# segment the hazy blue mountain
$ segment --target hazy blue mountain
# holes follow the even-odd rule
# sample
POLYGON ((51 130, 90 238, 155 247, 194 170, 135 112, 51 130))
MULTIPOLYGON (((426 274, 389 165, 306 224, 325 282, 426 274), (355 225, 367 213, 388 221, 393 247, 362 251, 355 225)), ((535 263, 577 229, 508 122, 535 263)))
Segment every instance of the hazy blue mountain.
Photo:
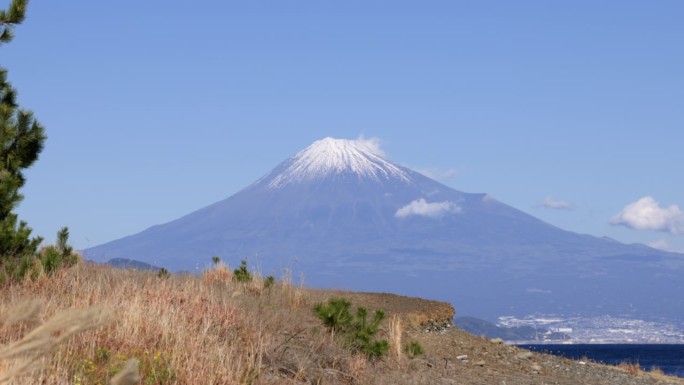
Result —
POLYGON ((160 270, 160 268, 144 262, 123 258, 113 258, 105 263, 116 268, 124 269, 147 270, 152 270, 156 271, 160 270))
POLYGON ((560 229, 496 200, 487 194, 474 194, 458 191, 388 160, 369 142, 327 138, 316 142, 251 185, 226 199, 165 224, 154 226, 142 232, 86 250, 86 257, 98 261, 120 258, 135 259, 176 271, 181 270, 198 271, 211 265, 211 257, 217 255, 235 267, 243 257, 264 273, 278 275, 284 267, 305 275, 305 283, 311 286, 392 292, 449 301, 460 315, 472 315, 491 320, 500 315, 523 315, 536 313, 633 315, 644 318, 661 317, 684 319, 684 255, 660 251, 639 244, 627 245, 610 239, 578 234, 560 229))
POLYGON ((454 320, 455 325, 464 330, 476 335, 492 339, 499 338, 508 341, 563 341, 569 339, 568 336, 557 332, 552 332, 544 328, 535 328, 530 326, 502 327, 488 321, 472 317, 456 317, 454 320))

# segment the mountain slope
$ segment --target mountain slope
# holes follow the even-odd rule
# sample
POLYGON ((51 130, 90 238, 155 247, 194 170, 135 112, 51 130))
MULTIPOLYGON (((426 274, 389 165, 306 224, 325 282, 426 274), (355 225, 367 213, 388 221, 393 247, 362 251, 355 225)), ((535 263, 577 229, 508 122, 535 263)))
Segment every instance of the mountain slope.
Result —
POLYGON ((553 312, 595 314, 627 313, 641 316, 657 314, 684 319, 684 292, 678 278, 682 271, 682 255, 662 252, 640 245, 628 245, 562 230, 502 203, 485 194, 471 194, 455 190, 390 161, 370 142, 326 138, 311 145, 247 188, 228 198, 171 222, 150 228, 140 233, 86 250, 86 257, 100 261, 118 258, 136 259, 174 270, 198 270, 209 264, 211 256, 217 255, 234 264, 246 257, 268 275, 289 268, 305 274, 307 283, 317 286, 383 291, 422 296, 451 302, 464 313, 491 319, 504 314, 528 314, 536 312, 553 312), (624 290, 632 290, 627 303, 624 290))

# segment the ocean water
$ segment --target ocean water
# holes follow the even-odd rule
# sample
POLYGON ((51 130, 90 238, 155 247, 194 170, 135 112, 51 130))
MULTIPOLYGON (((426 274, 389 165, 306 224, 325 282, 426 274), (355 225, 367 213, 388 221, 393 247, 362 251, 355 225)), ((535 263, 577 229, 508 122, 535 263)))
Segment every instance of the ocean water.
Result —
POLYGON ((666 345, 656 344, 612 344, 606 345, 579 344, 575 345, 518 345, 522 348, 559 355, 573 359, 579 359, 585 357, 597 362, 615 365, 625 362, 632 363, 637 363, 643 368, 649 370, 655 367, 659 368, 667 374, 684 377, 684 344, 670 344, 666 345))

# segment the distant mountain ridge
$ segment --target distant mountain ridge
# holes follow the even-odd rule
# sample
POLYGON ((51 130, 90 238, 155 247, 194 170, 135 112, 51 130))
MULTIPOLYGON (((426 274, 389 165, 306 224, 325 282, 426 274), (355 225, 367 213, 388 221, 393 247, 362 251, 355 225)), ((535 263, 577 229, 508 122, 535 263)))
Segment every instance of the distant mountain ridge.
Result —
POLYGON ((543 328, 540 329, 529 326, 506 327, 502 327, 490 322, 472 317, 457 317, 454 321, 455 325, 464 330, 475 335, 492 339, 499 338, 505 341, 527 341, 554 341, 561 342, 570 339, 567 335, 557 332, 553 332, 543 328))
POLYGON ((165 224, 154 226, 142 232, 86 250, 86 257, 100 261, 116 258, 135 259, 174 270, 198 271, 209 265, 211 256, 216 255, 233 264, 244 258, 267 274, 278 274, 284 267, 304 274, 307 284, 322 287, 391 292, 452 302, 460 314, 473 315, 492 320, 501 315, 523 315, 538 312, 572 314, 630 314, 641 317, 662 316, 684 320, 683 255, 656 250, 643 245, 626 245, 615 241, 565 231, 500 202, 486 194, 472 194, 455 190, 387 159, 372 141, 325 138, 312 144, 245 189, 223 200, 165 224))
POLYGON ((160 270, 160 268, 144 262, 123 258, 113 258, 105 263, 113 267, 123 269, 146 270, 160 270))

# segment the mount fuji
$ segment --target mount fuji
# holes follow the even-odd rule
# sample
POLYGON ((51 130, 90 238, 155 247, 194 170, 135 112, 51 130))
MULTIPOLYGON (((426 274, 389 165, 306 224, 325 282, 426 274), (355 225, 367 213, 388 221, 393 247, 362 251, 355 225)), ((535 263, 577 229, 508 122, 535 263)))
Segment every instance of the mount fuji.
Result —
POLYGON ((489 195, 460 192, 388 160, 372 141, 325 138, 316 142, 281 164, 256 182, 230 197, 165 224, 157 225, 139 233, 85 250, 86 258, 101 262, 117 258, 134 259, 175 271, 194 271, 208 267, 214 254, 233 264, 244 258, 264 273, 278 275, 284 267, 303 275, 308 286, 369 291, 383 291, 447 301, 455 306, 459 314, 491 319, 504 315, 555 314, 574 315, 626 315, 641 319, 662 318, 684 320, 684 255, 661 251, 639 244, 623 244, 613 240, 565 231, 496 200, 489 195))

